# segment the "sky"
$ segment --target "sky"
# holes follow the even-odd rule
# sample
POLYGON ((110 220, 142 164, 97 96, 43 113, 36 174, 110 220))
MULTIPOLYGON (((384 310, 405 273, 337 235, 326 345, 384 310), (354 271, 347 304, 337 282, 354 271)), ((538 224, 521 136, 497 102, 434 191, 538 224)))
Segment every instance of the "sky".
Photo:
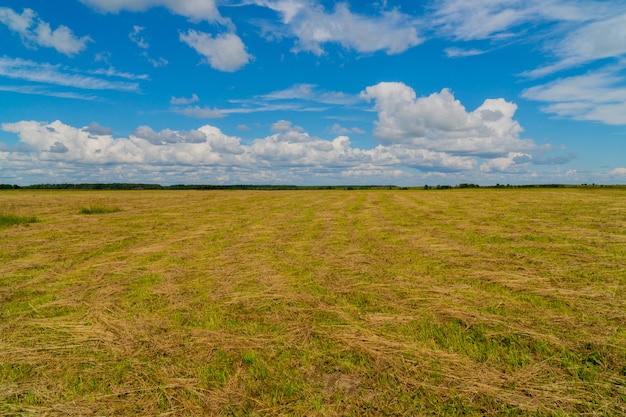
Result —
POLYGON ((22 185, 52 183, 261 184, 322 185, 395 185, 404 186, 474 184, 626 184, 626 1, 532 0, 383 0, 377 1, 259 0, 0 0, 0 183, 22 185))

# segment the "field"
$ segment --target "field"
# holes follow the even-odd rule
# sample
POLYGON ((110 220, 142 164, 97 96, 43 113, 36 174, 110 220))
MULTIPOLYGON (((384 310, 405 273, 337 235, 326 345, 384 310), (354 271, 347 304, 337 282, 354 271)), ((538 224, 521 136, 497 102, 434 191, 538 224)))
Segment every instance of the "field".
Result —
POLYGON ((283 191, 50 191, 11 190, 0 192, 0 265, 0 415, 94 416, 137 415, 327 416, 502 415, 507 416, 626 415, 626 188, 566 189, 339 190, 283 191))

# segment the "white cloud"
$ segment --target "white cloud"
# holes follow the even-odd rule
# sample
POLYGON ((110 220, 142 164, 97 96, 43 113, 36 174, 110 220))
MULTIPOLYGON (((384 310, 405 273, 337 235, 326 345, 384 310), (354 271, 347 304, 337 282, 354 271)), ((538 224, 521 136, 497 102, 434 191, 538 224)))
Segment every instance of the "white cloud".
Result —
POLYGON ((520 139, 519 135, 523 130, 517 121, 512 118, 518 106, 503 99, 486 99, 482 105, 472 112, 467 112, 465 108, 447 88, 438 93, 434 93, 427 97, 417 97, 413 89, 402 83, 380 83, 367 89, 360 94, 362 98, 369 101, 374 100, 378 116, 374 133, 386 144, 401 143, 442 152, 464 155, 476 155, 491 156, 504 155, 509 152, 531 150, 537 147, 532 141, 520 139))
POLYGON ((557 59, 556 63, 523 73, 530 77, 538 77, 569 68, 606 58, 618 58, 626 55, 626 13, 586 24, 575 30, 570 32, 562 39, 552 44, 547 47, 557 59))
POLYGON ((479 165, 481 173, 513 172, 517 175, 528 175, 528 166, 534 163, 535 156, 525 152, 511 152, 501 157, 491 158, 462 155, 403 143, 381 144, 372 149, 364 149, 353 146, 349 137, 342 135, 327 139, 312 136, 288 120, 280 120, 272 126, 273 134, 255 139, 249 144, 242 144, 238 137, 226 135, 216 127, 208 125, 186 131, 166 128, 158 132, 148 126, 140 126, 127 137, 115 138, 111 130, 94 122, 81 128, 76 128, 58 121, 50 123, 31 121, 2 124, 2 131, 16 133, 20 139, 16 147, 0 146, 0 176, 9 175, 23 183, 51 182, 105 181, 177 183, 229 181, 243 183, 270 182, 310 184, 341 183, 344 179, 360 173, 364 175, 362 181, 374 183, 393 178, 405 184, 414 184, 418 175, 422 178, 428 173, 444 174, 463 180, 463 175, 477 175, 479 165))
POLYGON ((533 157, 529 153, 514 152, 510 152, 506 157, 495 158, 485 161, 480 167, 480 172, 516 172, 528 165, 532 161, 533 157))
POLYGON ((234 33, 226 33, 217 35, 214 37, 209 34, 192 30, 190 30, 186 33, 180 33, 180 40, 188 45, 203 57, 211 67, 217 70, 228 72, 234 72, 247 64, 252 57, 246 51, 245 46, 240 38, 234 33))
POLYGON ((133 26, 133 30, 130 34, 129 32, 129 37, 133 43, 134 43, 140 48, 144 49, 148 49, 149 45, 145 40, 141 34, 145 27, 135 25, 133 26))
POLYGON ((444 50, 446 56, 450 58, 465 57, 481 55, 487 52, 485 51, 474 48, 468 49, 464 49, 456 47, 449 47, 444 50))
POLYGON ((622 167, 621 167, 613 169, 609 173, 610 175, 625 176, 626 176, 626 168, 622 167))
POLYGON ((465 0, 437 0, 432 5, 433 13, 431 17, 433 26, 441 35, 464 41, 487 39, 505 39, 525 33, 524 25, 530 23, 535 24, 549 22, 582 22, 608 15, 615 12, 614 7, 604 2, 571 0, 477 0, 469 2, 465 0))
POLYGON ((291 122, 286 120, 280 120, 271 125, 271 131, 276 132, 283 132, 292 131, 301 132, 305 129, 299 126, 293 126, 291 122))
POLYGON ((70 99, 84 100, 89 101, 98 100, 97 96, 89 94, 83 94, 66 91, 54 91, 48 88, 39 86, 29 85, 16 86, 12 85, 8 86, 4 85, 0 85, 0 91, 5 91, 14 92, 22 94, 37 95, 70 99))
POLYGON ((187 17, 193 21, 200 21, 204 20, 209 22, 222 21, 223 19, 220 15, 214 0, 79 0, 83 3, 102 12, 117 13, 123 10, 135 12, 144 11, 153 7, 164 7, 176 14, 187 17))
POLYGON ((545 112, 555 114, 562 117, 566 117, 578 120, 592 120, 614 125, 626 124, 626 83, 619 73, 620 68, 616 67, 582 75, 559 79, 555 81, 526 89, 522 93, 522 97, 533 100, 551 103, 541 109, 545 112))
POLYGON ((31 154, 36 167, 36 161, 54 161, 69 164, 93 165, 116 164, 194 165, 195 164, 242 165, 235 160, 243 153, 239 145, 239 138, 225 136, 219 129, 209 126, 189 131, 178 131, 167 129, 157 132, 146 126, 139 127, 127 138, 116 138, 107 134, 103 135, 89 132, 89 127, 77 128, 56 121, 49 124, 32 121, 24 121, 16 123, 7 123, 2 125, 2 130, 18 134, 21 142, 35 149, 31 154))
POLYGON ((323 45, 329 43, 337 43, 348 49, 364 53, 384 51, 388 54, 397 54, 422 43, 423 39, 418 34, 413 19, 397 10, 384 11, 378 16, 374 17, 356 14, 351 12, 346 3, 337 3, 333 12, 327 13, 321 5, 303 0, 257 0, 256 4, 273 9, 282 15, 282 21, 297 39, 294 51, 305 51, 320 55, 324 54, 323 45))
POLYGON ((111 66, 105 69, 100 69, 88 71, 86 72, 93 75, 104 75, 108 77, 114 77, 127 79, 132 80, 147 80, 150 78, 148 74, 137 74, 117 71, 114 67, 111 66))
POLYGON ((86 47, 87 43, 93 41, 89 36, 77 37, 74 34, 67 26, 61 25, 52 31, 50 24, 39 19, 33 10, 27 8, 23 10, 22 14, 17 14, 14 10, 4 7, 0 7, 0 22, 6 25, 13 31, 19 34, 23 42, 28 46, 35 46, 50 47, 67 56, 72 56, 83 51, 86 47))
POLYGON ((334 123, 330 128, 330 130, 333 134, 342 135, 346 135, 352 133, 360 134, 364 134, 366 132, 361 129, 356 127, 348 128, 342 126, 338 123, 334 123))
POLYGON ((199 97, 194 92, 190 98, 180 97, 182 98, 172 97, 171 96, 170 103, 170 104, 177 105, 186 105, 194 103, 199 101, 199 97))
POLYGON ((221 118, 226 115, 218 109, 213 109, 205 107, 193 106, 195 107, 175 108, 176 112, 183 114, 190 117, 201 118, 221 118))
POLYGON ((101 126, 100 124, 96 122, 92 122, 89 126, 83 128, 82 130, 89 133, 94 135, 107 136, 112 136, 113 132, 110 128, 101 126))
POLYGON ((155 68, 165 67, 169 64, 168 60, 162 57, 160 57, 157 59, 150 58, 147 54, 142 55, 145 56, 150 64, 155 68))
POLYGON ((139 87, 137 83, 114 81, 104 79, 80 74, 57 65, 45 63, 38 63, 28 60, 24 60, 17 58, 0 57, 0 76, 4 76, 9 78, 76 88, 82 89, 99 90, 138 91, 139 87))
POLYGON ((169 129, 165 129, 160 132, 156 132, 147 126, 141 126, 131 133, 131 137, 134 137, 144 139, 155 145, 163 145, 181 143, 199 143, 206 142, 207 136, 199 130, 183 131, 176 131, 169 129))

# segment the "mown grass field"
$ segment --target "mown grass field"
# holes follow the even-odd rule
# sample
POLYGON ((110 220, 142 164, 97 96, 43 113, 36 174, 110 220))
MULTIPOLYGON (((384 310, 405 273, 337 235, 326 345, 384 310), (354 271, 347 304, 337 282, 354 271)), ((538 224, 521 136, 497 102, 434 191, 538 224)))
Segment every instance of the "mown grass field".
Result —
POLYGON ((0 224, 0 415, 98 416, 131 415, 333 416, 496 415, 519 416, 626 415, 626 189, 507 189, 360 191, 0 191, 0 215, 12 220, 0 224))

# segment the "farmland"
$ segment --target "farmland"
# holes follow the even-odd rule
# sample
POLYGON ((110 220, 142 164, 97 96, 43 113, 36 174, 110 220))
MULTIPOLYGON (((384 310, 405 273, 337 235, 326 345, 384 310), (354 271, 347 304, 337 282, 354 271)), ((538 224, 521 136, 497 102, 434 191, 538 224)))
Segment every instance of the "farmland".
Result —
POLYGON ((445 415, 508 415, 513 416, 626 415, 626 189, 538 189, 203 191, 0 191, 0 233, 0 415, 230 415, 234 416, 445 415))

